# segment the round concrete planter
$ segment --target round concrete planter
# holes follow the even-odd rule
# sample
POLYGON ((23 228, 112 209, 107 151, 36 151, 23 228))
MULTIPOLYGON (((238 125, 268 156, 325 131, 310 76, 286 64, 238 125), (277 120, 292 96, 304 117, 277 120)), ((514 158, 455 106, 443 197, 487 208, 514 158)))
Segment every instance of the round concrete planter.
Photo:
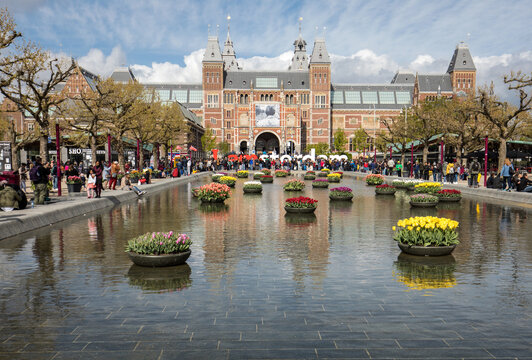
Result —
POLYGON ((353 198, 354 197, 352 193, 351 196, 336 196, 332 194, 329 194, 329 196, 330 200, 339 201, 351 201, 353 198))
POLYGON ((241 175, 237 174, 236 177, 239 178, 247 178, 250 176, 248 175, 241 175))
POLYGON ((340 178, 329 177, 328 180, 328 182, 333 183, 338 183, 340 182, 340 178))
POLYGON ((273 183, 273 177, 271 178, 267 178, 261 177, 260 179, 261 183, 273 183))
POLYGON ((82 189, 83 184, 79 183, 76 183, 72 184, 67 184, 69 194, 70 193, 77 193, 81 192, 81 187, 82 189))
POLYGON ((252 194, 262 193, 262 188, 253 188, 247 189, 249 188, 243 188, 243 192, 245 193, 252 194))
POLYGON ((461 196, 457 196, 453 197, 439 197, 439 202, 459 202, 461 200, 461 196))
POLYGON ((450 255, 454 249, 455 249, 456 245, 448 246, 430 246, 426 247, 422 246, 412 246, 402 243, 398 243, 399 248, 405 253, 412 255, 423 256, 441 256, 450 255))
POLYGON ((208 200, 206 199, 201 199, 199 200, 203 203, 224 203, 225 200, 219 199, 208 200))
POLYGON ((312 186, 314 188, 328 188, 329 184, 328 182, 315 182, 317 183, 313 183, 312 186))
POLYGON ((319 172, 317 175, 317 177, 322 178, 327 178, 328 173, 326 172, 319 172))
POLYGON ((410 201, 410 205, 413 207, 426 208, 434 207, 438 204, 437 200, 436 202, 414 202, 410 201))
POLYGON ((148 255, 140 254, 132 252, 128 252, 129 257, 133 263, 140 266, 151 267, 163 267, 180 265, 184 264, 191 254, 190 250, 182 253, 174 254, 152 255, 148 255))
POLYGON ((316 209, 316 207, 312 208, 293 208, 285 206, 285 209, 287 213, 300 214, 306 214, 313 213, 316 209))
POLYGON ((305 175, 304 178, 304 180, 315 180, 316 178, 316 176, 314 175, 305 175))
POLYGON ((395 189, 392 191, 388 191, 390 190, 386 191, 380 190, 381 189, 377 188, 376 187, 375 192, 378 195, 394 195, 396 191, 395 189))

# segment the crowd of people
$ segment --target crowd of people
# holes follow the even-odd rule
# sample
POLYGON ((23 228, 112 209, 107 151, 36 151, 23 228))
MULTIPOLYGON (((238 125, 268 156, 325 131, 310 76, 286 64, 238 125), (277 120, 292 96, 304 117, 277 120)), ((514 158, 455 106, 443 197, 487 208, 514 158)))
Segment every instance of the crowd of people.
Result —
MULTIPOLYGON (((483 172, 483 168, 477 159, 472 159, 466 166, 455 161, 445 162, 432 162, 408 161, 405 165, 390 158, 376 161, 371 158, 355 158, 351 160, 332 160, 325 158, 320 158, 315 161, 296 159, 287 160, 271 159, 249 159, 245 157, 223 157, 198 160, 183 156, 169 161, 161 159, 156 167, 147 165, 139 177, 134 178, 140 183, 150 183, 153 170, 161 177, 174 177, 187 176, 197 172, 207 171, 280 169, 293 170, 319 170, 326 168, 336 171, 355 171, 434 181, 453 184, 459 181, 467 181, 468 186, 478 188, 483 172)), ((132 190, 139 194, 143 193, 131 180, 131 173, 134 169, 131 162, 126 162, 123 171, 116 160, 110 164, 105 164, 98 161, 93 165, 86 167, 82 162, 78 163, 68 161, 59 165, 53 161, 42 164, 42 158, 38 157, 28 167, 24 164, 17 170, 21 180, 20 187, 25 193, 27 189, 27 180, 31 182, 34 193, 33 204, 42 204, 49 199, 50 189, 57 189, 59 181, 78 176, 86 191, 88 198, 99 198, 104 190, 114 190, 118 188, 124 190, 132 190)), ((509 191, 532 192, 532 183, 526 170, 516 169, 510 160, 508 158, 499 173, 491 172, 487 180, 487 188, 509 191)))

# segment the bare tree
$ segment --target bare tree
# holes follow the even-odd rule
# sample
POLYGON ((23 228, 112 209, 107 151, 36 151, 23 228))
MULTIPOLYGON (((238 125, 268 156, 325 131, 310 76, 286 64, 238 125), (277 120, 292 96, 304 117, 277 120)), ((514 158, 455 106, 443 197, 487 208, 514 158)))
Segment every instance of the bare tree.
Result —
POLYGON ((413 111, 408 111, 408 109, 403 109, 402 114, 394 118, 385 118, 381 120, 388 132, 383 132, 380 136, 387 142, 394 145, 398 149, 400 150, 401 156, 401 163, 405 164, 405 155, 408 150, 406 147, 412 138, 414 115, 413 111))
POLYGON ((0 72, 5 79, 12 78, 9 84, 4 83, 0 88, 1 93, 15 104, 20 112, 29 113, 38 126, 40 149, 40 156, 44 161, 48 161, 48 138, 50 134, 50 124, 53 111, 67 99, 57 93, 56 88, 69 77, 76 66, 74 62, 52 57, 50 53, 44 51, 32 44, 26 42, 20 49, 18 54, 10 57, 7 65, 1 67, 0 72), (14 61, 17 57, 22 60, 14 61))
POLYGON ((448 117, 448 113, 446 105, 447 99, 443 98, 431 101, 423 101, 413 108, 414 115, 412 127, 412 138, 418 139, 423 146, 423 156, 422 160, 425 164, 428 159, 428 154, 430 143, 434 140, 434 136, 440 134, 444 134, 445 130, 443 125, 448 117))
MULTIPOLYGON (((0 10, 0 68, 7 67, 20 60, 17 56, 7 56, 8 48, 12 46, 16 40, 22 36, 22 34, 16 31, 16 24, 6 8, 4 8, 0 10)), ((13 74, 2 74, 0 77, 0 87, 8 86, 14 78, 13 74)))
POLYGON ((509 90, 517 90, 519 97, 519 101, 517 106, 511 105, 504 101, 500 101, 498 97, 493 93, 493 84, 489 87, 479 88, 480 112, 493 127, 493 133, 499 142, 499 147, 498 170, 502 169, 507 152, 507 141, 524 132, 526 127, 530 125, 531 118, 530 111, 532 108, 532 98, 531 94, 527 94, 524 89, 529 85, 531 79, 518 75, 505 78, 505 83, 509 84, 509 90))

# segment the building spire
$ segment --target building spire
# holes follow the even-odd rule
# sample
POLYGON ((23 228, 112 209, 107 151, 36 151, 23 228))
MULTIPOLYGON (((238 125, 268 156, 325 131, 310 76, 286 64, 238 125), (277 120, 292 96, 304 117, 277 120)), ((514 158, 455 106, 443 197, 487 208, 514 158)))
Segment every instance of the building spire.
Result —
POLYGON ((235 71, 240 70, 236 58, 236 54, 233 47, 233 43, 230 37, 230 23, 231 17, 229 14, 227 17, 228 24, 227 25, 227 35, 222 54, 222 56, 224 63, 224 71, 235 71))
POLYGON ((308 57, 306 51, 306 42, 302 36, 302 22, 303 18, 299 16, 299 34, 297 39, 293 42, 294 48, 294 53, 291 64, 289 68, 290 71, 302 71, 308 69, 308 57))

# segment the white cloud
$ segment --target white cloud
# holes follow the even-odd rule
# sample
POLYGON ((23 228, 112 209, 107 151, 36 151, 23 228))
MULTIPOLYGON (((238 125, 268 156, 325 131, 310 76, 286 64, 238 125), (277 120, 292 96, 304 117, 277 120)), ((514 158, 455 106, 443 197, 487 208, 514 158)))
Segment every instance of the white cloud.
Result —
POLYGON ((126 60, 126 55, 119 45, 112 49, 111 53, 107 56, 99 49, 94 48, 89 50, 88 54, 78 59, 78 63, 83 67, 92 72, 97 73, 105 77, 110 75, 117 67, 123 66, 127 63, 126 60))
POLYGON ((172 83, 200 83, 202 74, 202 66, 201 62, 203 57, 204 49, 199 49, 184 57, 185 66, 183 67, 177 64, 173 64, 169 62, 159 63, 152 63, 151 66, 141 65, 132 65, 131 68, 135 76, 140 82, 153 83, 172 83))
POLYGON ((287 51, 275 57, 256 56, 248 58, 238 58, 237 61, 240 67, 241 67, 245 70, 252 71, 280 71, 287 70, 290 64, 293 55, 293 51, 287 51))

